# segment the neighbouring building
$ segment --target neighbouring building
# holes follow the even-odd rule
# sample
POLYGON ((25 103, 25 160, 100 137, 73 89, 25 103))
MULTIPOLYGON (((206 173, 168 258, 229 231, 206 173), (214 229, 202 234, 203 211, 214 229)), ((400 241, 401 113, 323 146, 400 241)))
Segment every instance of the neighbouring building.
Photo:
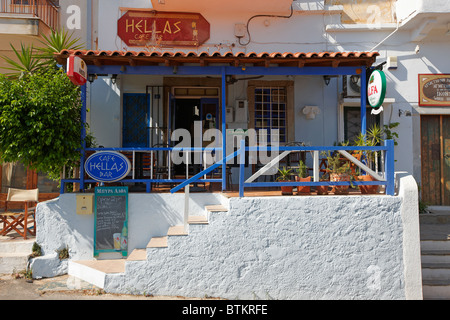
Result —
MULTIPOLYGON (((60 12, 59 1, 41 0, 2 0, 0 6, 0 41, 1 55, 13 59, 17 59, 11 45, 20 52, 21 45, 37 48, 42 46, 42 35, 48 36, 53 30, 59 27, 60 23, 60 12)), ((29 170, 19 163, 4 163, 0 172, 0 203, 4 203, 9 188, 30 189, 38 187, 41 191, 40 200, 45 200, 58 196, 58 183, 48 179, 45 174, 29 170)), ((4 60, 0 58, 0 73, 7 73, 13 72, 2 67, 9 67, 4 60)))

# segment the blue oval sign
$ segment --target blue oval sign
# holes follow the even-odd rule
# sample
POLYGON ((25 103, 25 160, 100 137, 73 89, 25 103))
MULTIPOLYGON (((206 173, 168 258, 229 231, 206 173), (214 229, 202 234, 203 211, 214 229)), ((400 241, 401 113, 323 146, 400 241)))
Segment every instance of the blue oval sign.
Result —
POLYGON ((110 151, 103 151, 95 153, 88 158, 85 163, 85 170, 88 175, 93 179, 100 182, 113 182, 118 181, 126 177, 129 173, 131 169, 131 164, 127 157, 118 152, 110 151))

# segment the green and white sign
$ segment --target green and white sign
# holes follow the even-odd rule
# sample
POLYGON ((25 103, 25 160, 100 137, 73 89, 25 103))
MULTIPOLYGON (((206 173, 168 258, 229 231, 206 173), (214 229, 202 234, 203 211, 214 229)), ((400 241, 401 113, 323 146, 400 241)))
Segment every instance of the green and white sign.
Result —
POLYGON ((128 187, 95 187, 95 222, 94 245, 94 256, 98 256, 102 252, 120 252, 125 258, 128 254, 128 187))
POLYGON ((383 71, 376 70, 372 72, 372 73, 369 79, 367 87, 368 101, 371 107, 376 108, 381 107, 384 101, 386 92, 386 77, 383 71))

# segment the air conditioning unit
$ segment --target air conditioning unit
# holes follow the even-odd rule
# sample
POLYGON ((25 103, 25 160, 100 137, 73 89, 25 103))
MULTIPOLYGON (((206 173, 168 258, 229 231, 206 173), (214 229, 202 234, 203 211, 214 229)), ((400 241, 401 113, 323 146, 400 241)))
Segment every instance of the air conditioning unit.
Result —
POLYGON ((353 76, 343 76, 343 86, 344 96, 347 97, 360 97, 361 87, 361 81, 360 76, 356 75, 351 75, 353 76))

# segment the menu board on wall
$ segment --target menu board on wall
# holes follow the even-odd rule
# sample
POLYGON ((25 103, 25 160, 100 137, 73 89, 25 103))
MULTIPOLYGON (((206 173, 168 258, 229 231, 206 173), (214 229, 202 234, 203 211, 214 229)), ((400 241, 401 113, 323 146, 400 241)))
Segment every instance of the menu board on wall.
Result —
POLYGON ((419 106, 450 106, 450 74, 419 74, 419 106))
POLYGON ((128 250, 128 187, 97 187, 95 190, 95 223, 94 246, 94 256, 98 256, 102 252, 120 252, 123 256, 127 256, 128 250))

